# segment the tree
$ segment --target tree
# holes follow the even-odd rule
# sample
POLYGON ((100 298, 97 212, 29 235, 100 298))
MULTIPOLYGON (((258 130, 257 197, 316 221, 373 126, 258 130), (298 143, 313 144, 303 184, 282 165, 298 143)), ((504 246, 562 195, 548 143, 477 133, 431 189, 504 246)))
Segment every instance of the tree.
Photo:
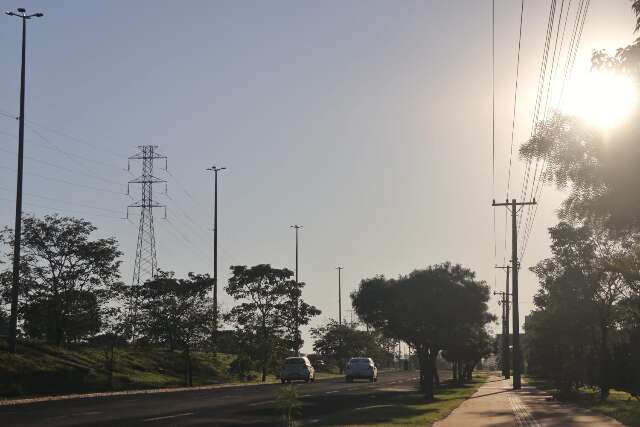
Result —
POLYGON ((475 280, 475 273, 459 265, 444 263, 418 270, 397 279, 386 279, 382 276, 362 280, 358 289, 352 295, 352 303, 360 319, 379 330, 388 337, 398 339, 408 343, 416 350, 421 372, 421 386, 428 400, 433 400, 434 381, 437 377, 436 368, 437 355, 450 344, 457 328, 476 326, 481 327, 495 318, 488 311, 489 290, 484 282, 475 280))
POLYGON ((493 340, 483 325, 464 325, 455 329, 454 333, 450 336, 450 340, 442 354, 445 359, 452 363, 454 380, 461 384, 472 379, 473 371, 482 358, 487 356, 492 352, 493 340))
MULTIPOLYGON (((607 397, 609 388, 615 384, 631 391, 640 390, 640 373, 636 367, 640 354, 637 331, 640 302, 640 249, 638 237, 640 230, 640 188, 637 184, 637 165, 640 161, 640 146, 636 143, 640 132, 640 111, 636 108, 625 123, 604 133, 579 118, 558 114, 538 128, 532 138, 519 149, 522 158, 543 163, 543 181, 553 182, 570 193, 560 209, 561 224, 551 229, 553 257, 541 262, 533 269, 540 281, 541 288, 535 300, 536 308, 526 320, 529 367, 537 373, 553 378, 563 394, 574 392, 582 384, 599 385, 602 399, 607 397)), ((602 72, 621 74, 629 78, 637 85, 640 80, 640 38, 632 44, 619 49, 612 55, 597 49, 592 55, 592 67, 602 72)), ((640 0, 634 0, 632 6, 637 22, 635 30, 640 29, 640 0)))
MULTIPOLYGON (((23 302, 19 312, 24 322, 24 333, 33 338, 44 339, 59 346, 65 342, 81 340, 99 331, 101 311, 110 297, 120 278, 119 271, 121 253, 114 238, 89 240, 96 227, 86 220, 55 215, 48 215, 41 219, 30 216, 23 219, 20 295, 23 302)), ((0 282, 6 290, 11 286, 11 270, 5 270, 0 276, 0 282)), ((13 237, 11 230, 6 227, 0 237, 5 244, 12 245, 13 237)))
MULTIPOLYGON (((548 182, 554 182, 561 188, 569 190, 569 196, 564 202, 560 213, 563 220, 575 220, 594 219, 606 221, 606 226, 612 229, 624 230, 631 227, 637 230, 640 226, 640 188, 637 184, 637 166, 640 161, 640 147, 637 143, 637 136, 640 132, 640 112, 637 108, 623 125, 602 132, 580 118, 556 113, 549 121, 540 125, 531 139, 520 148, 520 155, 525 159, 544 163, 546 172, 542 178, 548 182)), ((592 55, 592 69, 625 75, 637 85, 640 80, 640 38, 633 44, 619 49, 612 56, 603 50, 595 50, 592 55)), ((640 1, 634 1, 632 6, 637 18, 636 32, 640 27, 640 1)))
POLYGON ((195 346, 207 340, 213 331, 214 312, 212 299, 207 297, 207 292, 212 288, 213 280, 207 275, 189 274, 187 279, 176 279, 173 272, 164 272, 160 271, 156 277, 142 285, 140 292, 140 310, 143 336, 149 341, 168 345, 171 350, 182 349, 185 360, 185 381, 188 386, 193 386, 192 371, 192 359, 191 354, 195 346))
POLYGON ((629 283, 623 274, 614 268, 617 259, 623 258, 629 241, 634 240, 634 235, 614 238, 607 229, 593 222, 575 226, 562 222, 550 229, 552 257, 538 263, 532 270, 539 277, 540 289, 534 299, 537 309, 528 320, 527 334, 531 333, 532 358, 529 362, 550 374, 564 393, 569 392, 584 383, 600 386, 602 400, 607 398, 611 384, 611 342, 612 334, 623 319, 620 305, 629 295, 629 283), (549 351, 548 355, 535 354, 549 351))
POLYGON ((245 340, 252 343, 262 374, 262 381, 266 381, 267 370, 273 365, 276 356, 281 354, 287 348, 299 348, 300 343, 296 342, 298 334, 290 334, 295 325, 305 326, 312 317, 321 313, 318 309, 301 300, 302 288, 306 285, 292 280, 293 272, 287 269, 276 269, 267 264, 261 264, 249 268, 245 266, 231 266, 232 275, 225 290, 237 303, 224 318, 226 320, 235 322, 238 334, 245 340), (296 301, 298 301, 298 309, 296 310, 296 301))
POLYGON ((388 350, 391 346, 389 341, 376 332, 370 332, 357 329, 358 324, 354 322, 340 324, 334 320, 330 320, 326 325, 316 328, 311 329, 311 334, 315 339, 313 347, 314 351, 326 361, 334 363, 342 373, 347 362, 351 357, 358 356, 363 356, 372 357, 378 364, 383 363, 390 358, 393 359, 393 354, 388 350))

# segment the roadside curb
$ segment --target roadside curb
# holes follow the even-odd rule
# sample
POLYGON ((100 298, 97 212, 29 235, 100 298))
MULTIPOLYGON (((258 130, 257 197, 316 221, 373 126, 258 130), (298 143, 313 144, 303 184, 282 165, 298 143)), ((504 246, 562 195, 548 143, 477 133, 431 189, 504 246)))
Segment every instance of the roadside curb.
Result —
POLYGON ((48 396, 10 400, 0 400, 0 407, 7 406, 12 406, 44 402, 84 399, 106 397, 110 397, 151 394, 170 393, 193 391, 197 391, 237 387, 256 386, 261 386, 277 384, 276 382, 267 382, 265 383, 238 383, 220 384, 191 387, 184 387, 149 389, 127 390, 111 392, 79 393, 66 395, 48 396))
MULTIPOLYGON (((194 391, 201 391, 230 388, 238 387, 259 386, 275 385, 280 384, 278 380, 273 382, 237 383, 214 384, 201 386, 147 389, 127 390, 108 392, 84 393, 79 393, 64 395, 46 396, 18 399, 0 399, 0 407, 23 405, 35 403, 94 398, 139 395, 183 392, 194 391)), ((321 378, 316 381, 323 381, 335 379, 335 377, 321 378)))

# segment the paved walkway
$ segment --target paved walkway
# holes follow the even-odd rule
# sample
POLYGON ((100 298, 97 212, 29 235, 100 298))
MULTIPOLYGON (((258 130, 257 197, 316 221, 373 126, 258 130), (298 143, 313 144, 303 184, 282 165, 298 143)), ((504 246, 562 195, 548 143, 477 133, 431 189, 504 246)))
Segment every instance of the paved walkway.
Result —
POLYGON ((464 402, 445 419, 439 422, 435 423, 434 427, 457 427, 464 426, 475 427, 492 426, 505 427, 509 426, 538 427, 572 427, 576 426, 624 427, 624 425, 608 417, 571 405, 563 404, 548 399, 549 395, 533 387, 524 385, 522 390, 516 392, 511 389, 511 380, 504 380, 496 376, 490 376, 487 382, 469 399, 464 402))

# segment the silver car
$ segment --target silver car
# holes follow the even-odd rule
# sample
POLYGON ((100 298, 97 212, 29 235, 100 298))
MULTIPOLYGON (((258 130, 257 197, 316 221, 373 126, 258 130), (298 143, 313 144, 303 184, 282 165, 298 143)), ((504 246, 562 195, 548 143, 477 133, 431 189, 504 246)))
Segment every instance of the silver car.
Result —
POLYGON ((308 358, 306 357, 287 357, 285 360, 280 373, 281 383, 290 382, 293 380, 302 380, 308 383, 310 381, 314 381, 315 377, 315 371, 308 358))
POLYGON ((348 361, 345 371, 345 378, 347 382, 352 382, 353 380, 358 378, 367 379, 371 382, 377 381, 378 373, 377 368, 371 358, 363 357, 354 357, 348 361))

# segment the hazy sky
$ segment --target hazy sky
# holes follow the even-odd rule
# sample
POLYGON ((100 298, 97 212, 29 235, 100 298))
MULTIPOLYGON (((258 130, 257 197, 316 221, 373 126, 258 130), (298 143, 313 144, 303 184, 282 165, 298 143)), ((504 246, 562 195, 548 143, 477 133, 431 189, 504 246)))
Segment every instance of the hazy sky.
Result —
MULTIPOLYGON (((141 144, 155 144, 168 158, 170 174, 157 173, 168 180, 168 196, 158 195, 157 201, 167 204, 168 221, 161 210, 155 211, 159 267, 182 274, 212 270, 212 179, 204 170, 212 164, 228 167, 219 180, 219 268, 224 286, 229 265, 266 263, 294 268, 294 237, 290 224, 301 224, 300 279, 308 283, 303 297, 324 312, 313 324, 337 317, 337 265, 343 266, 343 302, 362 278, 380 274, 394 276, 441 261, 459 262, 477 271, 480 278, 503 289, 504 274, 492 268, 506 256, 503 242, 504 210, 497 211, 497 258, 492 228, 491 105, 491 0, 445 1, 170 1, 40 2, 1 3, 4 10, 19 6, 46 13, 44 18, 29 22, 26 149, 25 210, 39 215, 52 212, 88 218, 100 228, 99 234, 116 236, 124 252, 122 278, 131 280, 138 216, 122 220, 131 199, 125 195, 127 181, 140 170, 138 162, 127 172, 127 159, 141 144)), ((504 199, 510 138, 520 1, 496 0, 496 198, 504 199)), ((516 147, 529 136, 550 1, 525 1, 519 94, 516 122, 516 147)), ((575 69, 586 71, 591 49, 622 47, 634 40, 634 20, 628 0, 592 0, 575 69)), ((18 20, 4 15, 0 20, 0 111, 15 116, 18 109, 20 29, 18 20)), ((521 273, 521 312, 528 313, 537 283, 527 268, 548 254, 547 226, 553 225, 562 194, 548 188, 540 207, 521 273)), ((0 115, 0 224, 13 224, 17 121, 0 115)), ((512 187, 519 191, 524 168, 514 156, 512 187)), ((222 291, 220 300, 228 308, 231 302, 222 291)))

